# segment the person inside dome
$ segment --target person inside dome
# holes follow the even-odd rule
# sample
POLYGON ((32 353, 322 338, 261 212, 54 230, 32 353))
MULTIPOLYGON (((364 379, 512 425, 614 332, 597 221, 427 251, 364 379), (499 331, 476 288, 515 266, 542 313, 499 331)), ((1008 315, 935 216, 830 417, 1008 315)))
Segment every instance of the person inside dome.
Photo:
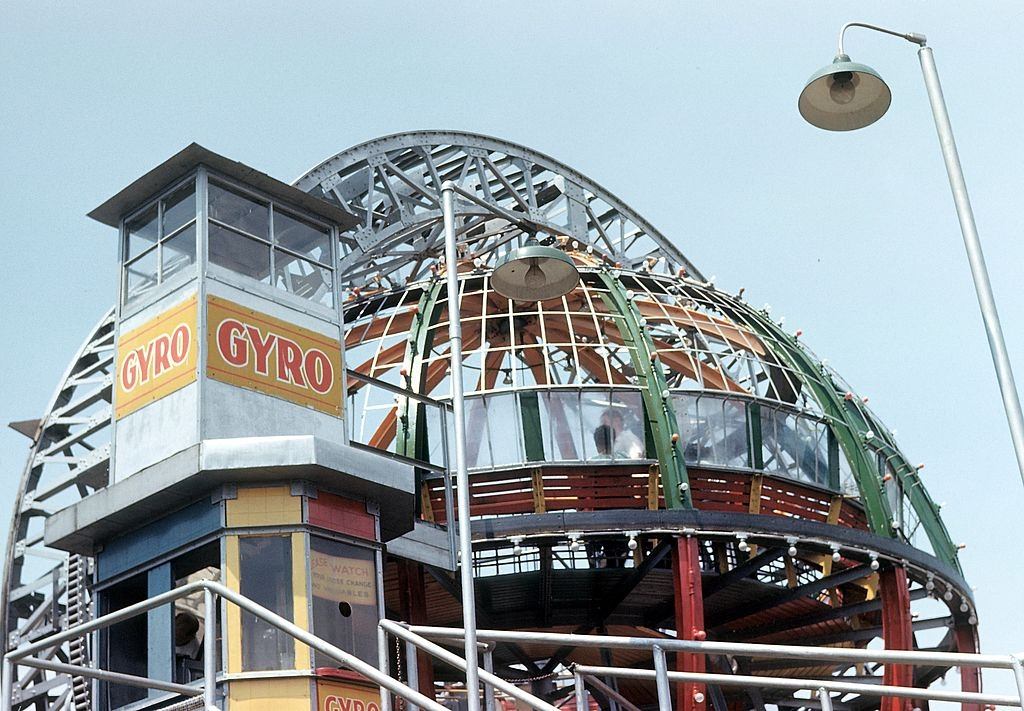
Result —
POLYGON ((594 459, 611 459, 612 457, 614 434, 612 428, 606 424, 600 424, 593 433, 594 441, 597 453, 594 459))
POLYGON ((610 427, 612 434, 612 450, 616 458, 631 459, 642 459, 645 455, 644 442, 626 425, 624 416, 622 412, 613 408, 608 408, 601 416, 601 425, 610 427))

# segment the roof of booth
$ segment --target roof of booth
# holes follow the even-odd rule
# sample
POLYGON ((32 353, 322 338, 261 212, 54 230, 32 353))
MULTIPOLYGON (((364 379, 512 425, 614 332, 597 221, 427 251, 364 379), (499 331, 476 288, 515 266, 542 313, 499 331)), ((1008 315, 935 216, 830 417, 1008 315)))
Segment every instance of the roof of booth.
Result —
POLYGON ((303 209, 344 229, 351 227, 355 224, 355 218, 349 213, 335 205, 272 177, 249 166, 216 153, 196 143, 192 143, 134 181, 90 212, 88 216, 111 227, 118 227, 121 218, 201 165, 260 191, 273 198, 303 209))

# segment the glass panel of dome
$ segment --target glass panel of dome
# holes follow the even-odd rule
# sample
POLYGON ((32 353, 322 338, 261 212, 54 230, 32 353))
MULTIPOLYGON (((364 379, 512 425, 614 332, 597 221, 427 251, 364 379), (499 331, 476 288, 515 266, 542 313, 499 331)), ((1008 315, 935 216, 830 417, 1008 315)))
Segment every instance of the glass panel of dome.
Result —
POLYGON ((262 239, 269 239, 269 206, 211 181, 208 186, 209 218, 225 224, 262 239))
POLYGON ((270 283, 270 245, 244 236, 239 233, 211 223, 209 227, 209 259, 211 263, 265 283, 270 283))
POLYGON ((493 464, 490 448, 490 440, 487 427, 487 403, 486 398, 479 396, 466 400, 466 463, 468 468, 490 468, 493 464))
POLYGON ((639 392, 616 390, 603 393, 605 407, 600 413, 599 425, 608 425, 612 432, 612 454, 615 459, 634 460, 646 458, 646 450, 642 396, 639 392))
POLYGON ((328 307, 333 307, 333 279, 331 270, 285 251, 274 249, 274 285, 280 289, 328 307))
POLYGON ((581 459, 583 450, 579 406, 579 392, 548 391, 541 394, 541 406, 540 410, 545 451, 551 460, 564 460, 575 461, 581 459))
POLYGON ((494 465, 518 464, 525 460, 521 438, 522 429, 518 425, 520 418, 516 404, 515 393, 504 393, 487 396, 486 408, 488 437, 494 465))
POLYGON ((188 268, 196 262, 196 230, 194 222, 161 244, 161 252, 162 267, 161 278, 164 282, 175 274, 188 268))
POLYGON ((190 181, 169 195, 163 202, 163 228, 161 234, 163 238, 172 234, 183 226, 196 219, 196 212, 195 189, 194 181, 190 181))
POLYGON ((329 231, 325 229, 275 208, 273 217, 274 225, 274 240, 277 245, 324 265, 330 265, 330 252, 329 231))
POLYGON ((128 241, 126 259, 132 259, 156 244, 159 236, 158 205, 155 203, 141 214, 127 223, 128 241))
POLYGON ((731 400, 722 400, 723 416, 722 447, 719 453, 721 458, 720 463, 726 466, 749 468, 747 414, 745 403, 731 400))
POLYGON ((158 277, 158 264, 157 249, 153 248, 125 266, 125 301, 128 302, 141 296, 156 286, 158 277))
POLYGON ((698 397, 685 393, 675 393, 672 397, 672 402, 680 429, 680 434, 683 445, 684 461, 687 466, 699 464, 701 430, 698 417, 698 397))

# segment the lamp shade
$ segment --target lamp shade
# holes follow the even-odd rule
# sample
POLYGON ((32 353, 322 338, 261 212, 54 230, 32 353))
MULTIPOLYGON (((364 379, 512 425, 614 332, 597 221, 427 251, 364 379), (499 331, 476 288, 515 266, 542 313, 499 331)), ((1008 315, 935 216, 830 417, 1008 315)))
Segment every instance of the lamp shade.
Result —
POLYGON ((868 66, 852 62, 846 54, 839 54, 834 61, 811 76, 799 97, 798 106, 802 117, 811 124, 823 129, 835 131, 855 130, 872 124, 884 115, 891 102, 891 92, 878 73, 868 66))
POLYGON ((490 277, 492 288, 501 295, 514 301, 531 302, 561 297, 575 288, 579 281, 579 273, 571 257, 557 248, 541 245, 532 240, 526 244, 513 250, 499 261, 490 277))

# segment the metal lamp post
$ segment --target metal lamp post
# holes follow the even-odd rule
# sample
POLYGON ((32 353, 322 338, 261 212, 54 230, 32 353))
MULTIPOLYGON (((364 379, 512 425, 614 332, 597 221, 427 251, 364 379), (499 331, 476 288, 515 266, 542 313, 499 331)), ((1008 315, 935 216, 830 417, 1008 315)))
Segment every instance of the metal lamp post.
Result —
MULTIPOLYGON (((472 553, 469 485, 466 458, 465 408, 462 357, 462 334, 459 295, 457 245, 455 222, 454 197, 456 193, 533 234, 536 230, 519 217, 489 205, 449 181, 445 181, 441 189, 446 263, 453 413, 455 425, 455 454, 458 509, 458 532, 465 649, 467 701, 469 711, 480 711, 477 634, 472 553)), ((500 262, 493 275, 495 290, 506 297, 526 301, 534 301, 560 297, 575 288, 580 277, 571 258, 556 248, 540 246, 532 236, 529 243, 513 250, 500 262)))
POLYGON ((1024 420, 969 198, 931 48, 927 47, 925 35, 897 32, 870 24, 851 22, 842 27, 839 34, 838 51, 833 63, 812 75, 800 95, 798 106, 802 117, 813 125, 827 130, 842 131, 862 128, 881 118, 889 106, 891 95, 888 87, 877 72, 867 66, 851 62, 844 49, 843 41, 846 30, 851 27, 860 27, 903 38, 920 46, 918 54, 959 221, 1000 390, 1021 477, 1024 482, 1024 420))

